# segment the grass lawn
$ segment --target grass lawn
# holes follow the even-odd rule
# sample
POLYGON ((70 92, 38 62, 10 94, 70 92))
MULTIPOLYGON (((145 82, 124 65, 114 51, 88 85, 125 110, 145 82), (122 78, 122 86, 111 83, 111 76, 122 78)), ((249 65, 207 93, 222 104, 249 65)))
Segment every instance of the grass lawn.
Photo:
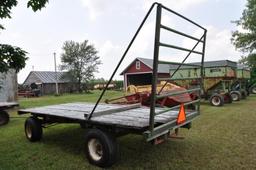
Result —
MULTIPOLYGON (((180 169, 256 169, 256 96, 251 96, 244 100, 220 107, 212 107, 205 103, 202 104, 202 114, 193 122, 193 126, 191 130, 182 129, 180 134, 186 138, 183 140, 170 140, 160 145, 153 146, 145 142, 141 136, 133 135, 129 135, 119 138, 121 154, 121 160, 111 168, 114 169, 180 169)), ((55 126, 45 129, 43 138, 40 142, 34 143, 28 142, 24 134, 24 118, 13 118, 8 125, 0 127, 0 170, 17 169, 100 169, 90 165, 84 156, 83 147, 83 138, 85 130, 81 129, 79 125, 72 124, 55 126)), ((80 95, 66 95, 57 97, 49 96, 39 98, 21 99, 20 102, 21 108, 25 108, 44 105, 62 103, 82 101, 87 101, 94 102, 99 94, 99 90, 92 94, 80 95)), ((110 97, 118 96, 121 92, 111 92, 106 95, 110 97)), ((17 116, 15 112, 11 112, 11 116, 17 116)))

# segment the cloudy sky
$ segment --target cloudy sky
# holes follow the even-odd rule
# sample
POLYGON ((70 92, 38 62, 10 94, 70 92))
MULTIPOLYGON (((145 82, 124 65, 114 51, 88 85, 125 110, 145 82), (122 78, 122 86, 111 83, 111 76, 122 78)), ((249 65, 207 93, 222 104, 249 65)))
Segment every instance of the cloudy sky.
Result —
MULTIPOLYGON (((26 1, 24 0, 19 2, 18 6, 12 10, 12 19, 8 19, 1 21, 6 29, 0 33, 0 43, 12 44, 21 47, 29 53, 28 56, 27 66, 18 75, 18 80, 21 84, 31 70, 40 71, 54 71, 53 53, 57 52, 57 61, 60 65, 60 58, 62 51, 63 42, 67 40, 72 40, 80 42, 87 40, 96 47, 103 64, 99 66, 99 71, 95 77, 101 77, 108 78, 113 70, 144 16, 153 1, 151 0, 49 0, 47 7, 38 12, 34 13, 31 9, 26 9, 26 1)), ((197 22, 208 30, 206 52, 205 60, 218 60, 225 59, 237 61, 242 54, 235 50, 230 41, 232 31, 239 29, 230 21, 239 19, 247 1, 244 0, 159 0, 157 1, 197 22)), ((150 17, 123 64, 118 72, 119 73, 136 57, 152 58, 155 13, 153 13, 150 17)), ((166 12, 163 12, 162 19, 162 23, 168 26, 193 35, 197 37, 201 37, 202 31, 190 24, 166 12)), ((161 40, 168 43, 189 48, 193 47, 195 42, 164 32, 161 34, 161 40)), ((185 53, 165 49, 161 49, 160 55, 162 60, 179 61, 184 57, 185 53)), ((189 61, 196 61, 200 58, 193 55, 189 61)), ((120 79, 120 75, 114 78, 120 79)))

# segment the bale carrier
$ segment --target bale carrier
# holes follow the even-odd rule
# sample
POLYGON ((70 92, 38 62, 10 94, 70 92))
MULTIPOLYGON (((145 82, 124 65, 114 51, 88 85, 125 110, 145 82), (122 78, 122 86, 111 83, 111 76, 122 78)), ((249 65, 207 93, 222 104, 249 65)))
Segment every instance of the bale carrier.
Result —
POLYGON ((193 89, 170 93, 157 93, 156 88, 158 80, 157 72, 159 61, 159 47, 165 47, 185 51, 188 53, 177 69, 178 70, 190 55, 192 53, 198 54, 201 63, 199 67, 203 66, 205 50, 206 34, 206 29, 193 21, 178 13, 158 3, 153 3, 139 27, 128 46, 114 71, 96 103, 72 103, 56 105, 18 110, 19 115, 26 114, 32 114, 25 122, 25 134, 28 140, 32 142, 39 141, 42 137, 43 132, 42 128, 54 123, 76 123, 87 129, 85 136, 85 151, 87 159, 92 164, 101 167, 109 167, 117 161, 119 156, 119 149, 116 139, 119 136, 131 133, 143 135, 146 141, 157 144, 169 137, 170 132, 181 127, 189 128, 192 122, 200 113, 200 98, 170 108, 166 107, 157 107, 156 102, 157 99, 164 98, 190 92, 196 92, 201 93, 202 82, 198 87, 193 89), (101 100, 108 86, 111 82, 119 67, 147 19, 156 7, 156 12, 155 35, 153 59, 154 60, 152 88, 149 107, 143 106, 139 104, 122 105, 101 103, 101 100), (170 13, 201 29, 203 33, 200 38, 197 38, 185 33, 163 25, 161 21, 162 11, 170 13), (162 43, 160 37, 160 33, 163 29, 196 41, 193 49, 188 49, 169 44, 162 43), (196 46, 201 42, 203 47, 201 51, 195 51, 196 46), (195 106, 192 108, 186 107, 191 104, 195 106))

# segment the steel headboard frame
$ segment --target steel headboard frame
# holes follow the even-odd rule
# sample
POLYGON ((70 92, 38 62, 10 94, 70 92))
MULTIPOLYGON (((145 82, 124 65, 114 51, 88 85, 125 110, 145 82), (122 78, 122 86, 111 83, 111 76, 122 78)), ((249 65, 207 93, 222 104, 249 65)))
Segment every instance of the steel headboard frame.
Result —
POLYGON ((140 25, 132 39, 128 45, 128 46, 125 51, 117 65, 108 82, 107 83, 106 87, 103 90, 94 107, 90 114, 87 118, 87 120, 91 120, 90 119, 92 116, 97 107, 109 85, 113 79, 113 77, 114 77, 116 73, 123 61, 130 48, 135 40, 140 31, 144 25, 146 21, 151 13, 155 5, 158 5, 158 3, 153 3, 150 8, 140 25))
MULTIPOLYGON (((154 116, 162 113, 155 113, 155 108, 156 100, 160 98, 170 96, 191 92, 195 91, 199 91, 200 95, 199 94, 200 99, 184 104, 186 105, 198 102, 200 102, 201 96, 201 89, 203 89, 203 84, 204 70, 203 72, 204 64, 205 48, 206 40, 206 36, 207 30, 195 22, 176 12, 158 3, 153 3, 143 20, 132 39, 121 58, 117 66, 111 76, 106 86, 102 92, 90 114, 87 118, 89 121, 93 115, 93 114, 106 91, 108 87, 116 73, 124 59, 126 55, 136 38, 155 6, 156 6, 156 14, 155 37, 154 47, 153 62, 152 85, 151 95, 150 108, 149 131, 149 136, 153 137, 154 132, 158 132, 162 129, 168 128, 167 126, 159 127, 155 129, 154 124, 154 116), (171 93, 164 95, 160 95, 165 86, 168 84, 168 80, 157 94, 157 83, 159 80, 157 76, 158 68, 159 63, 164 64, 171 64, 171 62, 164 62, 159 61, 159 47, 165 47, 189 52, 180 64, 179 62, 177 68, 170 77, 170 81, 175 74, 183 65, 189 65, 184 63, 189 56, 193 53, 201 55, 201 64, 199 67, 201 68, 200 75, 201 73, 200 82, 200 89, 187 90, 183 92, 175 93, 171 93), (176 15, 185 20, 202 29, 204 32, 200 39, 173 29, 168 27, 161 24, 162 9, 163 9, 171 13, 176 15), (166 30, 197 41, 192 49, 188 49, 172 45, 161 43, 160 40, 161 28, 166 30), (203 43, 202 51, 200 52, 195 50, 199 43, 203 43)), ((199 115, 200 105, 198 103, 197 111, 199 115)), ((176 109, 179 107, 175 106, 175 107, 166 109, 169 110, 176 109)))

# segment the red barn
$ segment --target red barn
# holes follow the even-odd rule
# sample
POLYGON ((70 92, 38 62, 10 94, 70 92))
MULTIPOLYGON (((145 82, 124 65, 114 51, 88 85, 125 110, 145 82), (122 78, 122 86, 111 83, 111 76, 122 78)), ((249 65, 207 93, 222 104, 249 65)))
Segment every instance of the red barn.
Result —
MULTIPOLYGON (((153 59, 139 58, 137 58, 129 64, 124 70, 121 74, 122 75, 124 75, 124 86, 125 90, 129 85, 146 85, 151 84, 152 79, 153 65, 153 59)), ((170 76, 170 68, 171 66, 167 64, 159 64, 158 71, 158 78, 169 78, 170 76)))

